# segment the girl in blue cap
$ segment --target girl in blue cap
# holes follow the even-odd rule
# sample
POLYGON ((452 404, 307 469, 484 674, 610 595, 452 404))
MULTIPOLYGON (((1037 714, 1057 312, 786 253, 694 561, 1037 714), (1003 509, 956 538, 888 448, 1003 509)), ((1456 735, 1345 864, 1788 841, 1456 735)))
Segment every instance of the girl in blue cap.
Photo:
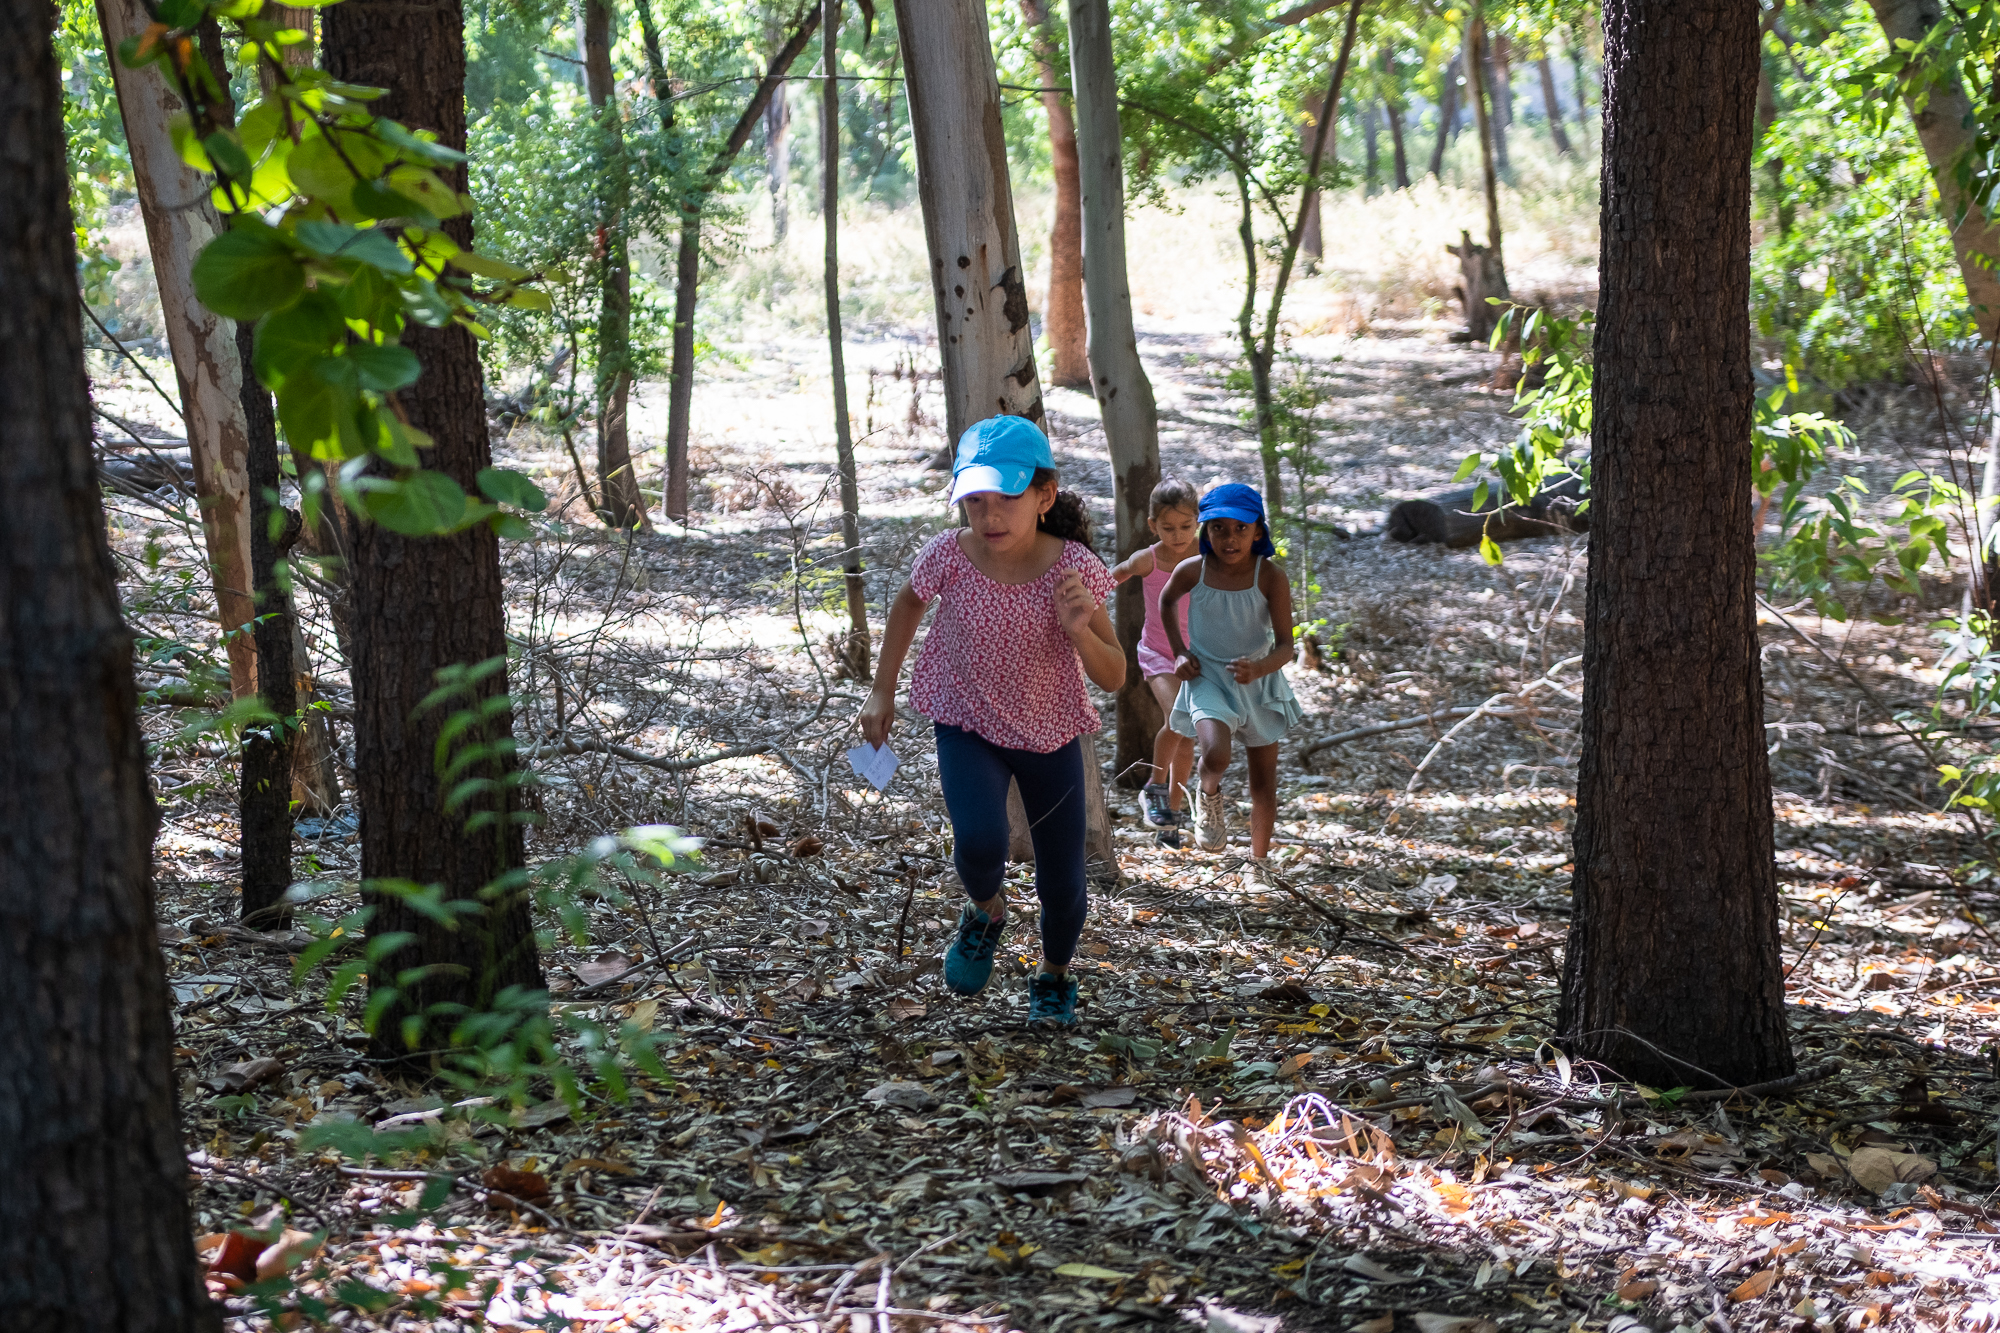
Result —
POLYGON ((912 673, 910 703, 933 721, 942 789, 953 826, 954 864, 969 900, 943 964, 944 981, 956 993, 976 996, 987 984, 1006 920, 1003 880, 1009 845, 1007 801, 1009 780, 1017 780, 1035 849, 1036 887, 1041 904, 1042 964, 1029 986, 1029 1019, 1074 1024, 1077 984, 1067 975, 1086 916, 1084 772, 1078 736, 1101 727, 1083 680, 1114 692, 1124 683, 1125 657, 1105 610, 1114 582, 1091 548, 1088 516, 1078 495, 1059 491, 1048 440, 1032 423, 1015 416, 976 423, 958 442, 950 500, 964 508, 965 527, 940 534, 924 547, 889 613, 873 688, 859 718, 863 736, 878 747, 889 739, 901 666, 930 601, 941 606, 912 673))
POLYGON ((1260 493, 1245 484, 1227 484, 1212 489, 1200 502, 1200 554, 1180 563, 1161 594, 1162 620, 1182 683, 1169 723, 1177 733, 1196 738, 1198 780, 1194 796, 1197 847, 1213 851, 1226 847, 1227 831, 1220 784, 1229 764, 1232 736, 1245 748, 1252 807, 1252 855, 1260 865, 1268 852, 1275 818, 1278 741, 1301 719, 1301 710, 1280 669, 1294 658, 1291 591, 1285 573, 1268 560, 1274 553, 1260 493), (1187 599, 1187 641, 1183 643, 1176 610, 1187 599))

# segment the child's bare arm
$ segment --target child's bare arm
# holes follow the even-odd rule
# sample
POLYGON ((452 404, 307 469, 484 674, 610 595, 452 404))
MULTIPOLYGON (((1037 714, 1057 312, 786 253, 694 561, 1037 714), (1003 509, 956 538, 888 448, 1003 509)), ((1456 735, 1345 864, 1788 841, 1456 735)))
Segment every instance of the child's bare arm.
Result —
POLYGON ((895 718, 895 699, 903 663, 927 607, 906 582, 891 606, 884 631, 872 690, 858 718, 864 739, 877 746, 885 745, 895 718))
POLYGON ((1272 652, 1261 658, 1243 658, 1231 663, 1232 676, 1240 683, 1248 683, 1279 670, 1294 659, 1292 598, 1288 579, 1282 570, 1268 560, 1263 563, 1259 586, 1266 598, 1276 641, 1272 652))
POLYGON ((1111 568, 1110 572, 1114 583, 1120 584, 1134 577, 1144 577, 1154 571, 1154 548, 1149 545, 1111 568))
POLYGON ((1179 603, 1196 585, 1200 575, 1202 557, 1196 556, 1179 563, 1160 595, 1160 610, 1163 631, 1176 662, 1176 675, 1183 680, 1200 675, 1200 663, 1193 658, 1180 634, 1179 603))

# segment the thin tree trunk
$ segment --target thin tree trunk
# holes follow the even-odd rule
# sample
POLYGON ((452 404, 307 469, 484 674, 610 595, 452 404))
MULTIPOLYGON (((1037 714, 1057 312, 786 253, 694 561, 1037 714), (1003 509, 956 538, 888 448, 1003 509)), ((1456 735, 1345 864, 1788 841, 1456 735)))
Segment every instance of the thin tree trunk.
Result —
POLYGON ((821 28, 824 70, 821 93, 822 207, 825 240, 824 273, 842 526, 844 586, 850 623, 842 658, 849 677, 859 681, 872 680, 872 649, 861 555, 858 482, 846 387, 840 295, 838 242, 840 141, 838 36, 841 0, 823 0, 821 28))
POLYGON ((276 570, 290 543, 283 532, 274 540, 272 519, 283 515, 277 498, 281 478, 275 416, 269 393, 253 377, 254 332, 249 324, 238 324, 236 335, 243 372, 242 404, 249 440, 247 461, 250 513, 251 562, 258 616, 254 633, 260 697, 276 720, 245 728, 239 771, 239 816, 242 878, 240 914, 267 927, 273 923, 291 880, 293 750, 296 733, 297 681, 292 652, 295 631, 285 591, 276 570))
POLYGON ((1508 148, 1507 124, 1497 115, 1500 104, 1495 95, 1501 85, 1498 66, 1489 49, 1484 49, 1478 72, 1481 94, 1476 103, 1485 113, 1482 147, 1484 153, 1491 157, 1502 175, 1511 178, 1511 167, 1508 148))
MULTIPOLYGON (((1968 193, 1957 173, 1959 163, 1975 148, 1976 132, 1972 127, 1972 108, 1963 87, 1953 73, 1944 72, 1935 82, 1906 89, 1906 102, 1940 196, 1940 212, 1948 227, 1980 335, 1990 344, 2000 337, 2000 273, 1994 265, 2000 257, 2000 224, 1992 223, 1968 193)), ((1905 41, 1920 45, 1943 18, 1940 0, 1869 0, 1885 35, 1892 44, 1905 41)))
POLYGON ((1570 48, 1574 94, 1577 105, 1578 136, 1581 145, 1587 148, 1589 141, 1589 107, 1585 74, 1585 54, 1583 44, 1583 31, 1579 29, 1569 44, 1570 48))
MULTIPOLYGON (((1309 188, 1304 210, 1300 241, 1300 249, 1309 259, 1308 270, 1315 270, 1319 261, 1323 256, 1323 233, 1321 219, 1321 192, 1316 188, 1309 188)), ((1310 158, 1318 133, 1318 127, 1324 108, 1323 100, 1316 100, 1308 94, 1303 106, 1305 118, 1300 128, 1301 152, 1310 158)), ((1337 125, 1330 131, 1337 136, 1337 125)), ((1337 158, 1337 148, 1333 155, 1337 158)))
POLYGON ((918 169, 918 187, 932 272, 947 422, 946 435, 933 462, 948 467, 958 437, 975 422, 997 415, 1017 415, 1040 424, 1044 418, 1006 160, 999 91, 984 6, 979 0, 897 0, 896 11, 918 169))
POLYGON ((1366 197, 1373 197, 1380 189, 1379 120, 1377 104, 1371 101, 1364 108, 1362 114, 1362 133, 1364 148, 1364 191, 1366 197))
POLYGON ((1570 156, 1574 150, 1567 134, 1549 58, 1544 53, 1536 62, 1547 119, 1553 144, 1559 155, 1570 156))
POLYGON ((1496 124, 1501 130, 1511 129, 1515 122, 1511 80, 1511 39, 1504 32, 1491 35, 1489 53, 1494 79, 1489 92, 1496 124))
MULTIPOLYGON (((1267 513, 1283 514, 1283 490, 1279 466, 1276 409, 1271 376, 1277 345, 1282 304, 1296 261, 1313 192, 1312 185, 1331 146, 1341 104, 1342 89, 1352 53, 1364 0, 1352 0, 1307 163, 1307 185, 1302 189, 1298 220, 1288 231, 1265 316, 1261 337, 1251 345, 1247 313, 1240 323, 1252 372, 1253 396, 1263 469, 1267 513)), ((1247 183, 1239 178, 1246 211, 1240 234, 1250 261, 1250 287, 1245 302, 1255 301, 1254 237, 1250 234, 1247 183)))
POLYGON ((599 492, 608 526, 650 532, 652 528, 631 458, 629 436, 629 399, 632 385, 630 323, 630 269, 622 209, 629 187, 620 116, 610 58, 611 0, 584 0, 584 42, 587 95, 597 116, 607 150, 607 179, 599 183, 602 199, 599 234, 603 251, 603 283, 597 341, 596 390, 599 492))
POLYGON ((183 108, 157 65, 130 69, 116 55, 120 42, 144 33, 153 20, 140 0, 99 0, 98 6, 154 269, 167 340, 176 372, 214 592, 230 670, 232 694, 240 699, 255 692, 255 651, 248 634, 239 632, 253 619, 248 522, 247 442, 240 398, 241 372, 232 323, 208 310, 195 299, 191 274, 195 256, 222 227, 203 178, 179 159, 168 124, 183 108))
POLYGON ((1789 1075, 1795 1066, 1787 1037, 1755 599, 1756 551, 1751 512, 1750 181, 1757 47, 1756 8, 1733 0, 1607 0, 1599 317, 1595 343, 1592 502, 1585 638, 1583 731, 1575 829, 1574 917, 1565 958, 1558 1029, 1568 1051, 1655 1087, 1745 1085, 1789 1075))
POLYGON ((1444 155, 1455 133, 1455 123, 1458 117, 1458 94, 1457 85, 1463 57, 1462 51, 1447 66, 1442 76, 1437 137, 1428 167, 1428 174, 1435 178, 1441 178, 1444 155))
POLYGON ((1476 3, 1469 21, 1468 47, 1475 55, 1467 62, 1470 73, 1469 92, 1478 125, 1488 229, 1488 245, 1499 274, 1498 296, 1507 295, 1494 154, 1494 141, 1482 78, 1484 37, 1482 5, 1476 3))
MULTIPOLYGON (((681 222, 676 252, 675 308, 670 371, 669 421, 662 506, 669 518, 685 524, 688 514, 688 454, 695 349, 694 322, 699 286, 701 221, 709 190, 732 166, 792 64, 817 30, 821 16, 818 4, 811 4, 800 14, 787 41, 775 55, 731 132, 709 163, 703 183, 693 188, 681 205, 681 222)), ((656 39, 648 39, 649 63, 662 110, 663 123, 671 128, 670 103, 661 94, 660 81, 664 76, 656 39)), ((652 29, 650 9, 642 9, 642 31, 652 29)))
POLYGON ((1403 111, 1394 101, 1387 101, 1384 110, 1391 141, 1395 185, 1398 190, 1408 189, 1411 184, 1408 161, 1404 138, 1403 111))
MULTIPOLYGON (((1094 387, 1104 424, 1113 477, 1117 556, 1123 560, 1150 540, 1147 522, 1151 495, 1160 477, 1156 401, 1136 345, 1124 229, 1125 205, 1121 139, 1108 0, 1068 0, 1072 80, 1079 124, 1085 286, 1094 387)), ((1127 657, 1126 684, 1118 691, 1114 772, 1141 774, 1162 720, 1157 703, 1138 666, 1135 653, 1146 615, 1142 581, 1133 579, 1119 588, 1114 621, 1127 657)))
MULTIPOLYGON (((417 1048, 446 1045, 453 1019, 433 1017, 432 1005, 463 1005, 479 1013, 508 985, 541 990, 542 978, 526 897, 515 891, 486 901, 481 892, 525 863, 522 832, 508 778, 515 765, 507 754, 485 759, 458 776, 493 780, 499 791, 447 811, 434 752, 449 715, 506 693, 505 667, 486 676, 468 695, 437 708, 421 709, 445 669, 505 660, 506 644, 497 538, 485 524, 448 537, 410 538, 358 521, 353 528, 355 621, 355 751, 362 843, 361 878, 442 885, 447 901, 481 903, 482 910, 450 929, 392 894, 372 892, 371 936, 406 930, 416 938, 368 977, 372 992, 393 987, 404 969, 428 969, 391 1003, 374 1033, 377 1058, 408 1058, 405 1019, 413 1023, 417 1048), (466 830, 474 815, 490 815, 485 828, 466 830)), ((462 151, 465 145, 463 12, 459 0, 436 0, 425 6, 329 7, 322 17, 325 69, 338 79, 392 90, 374 106, 378 113, 437 134, 441 143, 462 151)), ((476 472, 491 464, 480 359, 472 335, 460 326, 432 329, 412 324, 403 338, 423 366, 421 380, 401 397, 411 421, 435 441, 422 460, 474 493, 476 472)), ((458 742, 499 745, 512 735, 512 713, 505 710, 458 742)), ((474 242, 470 217, 447 220, 446 231, 464 247, 474 242)), ((446 177, 454 189, 467 188, 462 166, 446 177)))
POLYGON ((765 108, 764 119, 767 154, 766 166, 767 184, 770 196, 774 243, 783 243, 789 228, 788 203, 789 173, 790 169, 789 134, 791 120, 786 86, 782 82, 765 108))
POLYGON ((1050 273, 1043 328, 1051 353, 1051 383, 1057 387, 1088 388, 1092 382, 1087 352, 1077 131, 1069 106, 1059 88, 1061 81, 1055 67, 1056 47, 1049 30, 1049 13, 1043 0, 1020 0, 1020 8, 1030 28, 1045 113, 1048 119, 1055 198, 1050 238, 1050 273))
POLYGON ((10 352, 0 370, 0 486, 10 505, 0 536, 0 826, 0 1003, 8 1017, 0 1058, 0 1300, 10 1329, 117 1329, 124 1333, 213 1333, 221 1324, 195 1264, 171 1047, 170 1009, 154 916, 151 849, 156 826, 132 673, 132 637, 121 616, 92 451, 61 98, 47 6, 36 0, 5 0, 7 25, 14 35, 0 80, 0 118, 8 127, 7 191, 0 195, 0 336, 10 352))

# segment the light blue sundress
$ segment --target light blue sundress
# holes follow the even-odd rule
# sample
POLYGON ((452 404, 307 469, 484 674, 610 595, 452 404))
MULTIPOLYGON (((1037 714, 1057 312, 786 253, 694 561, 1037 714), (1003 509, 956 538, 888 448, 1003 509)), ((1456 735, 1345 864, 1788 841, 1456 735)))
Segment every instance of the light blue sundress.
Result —
POLYGON ((1227 665, 1237 658, 1266 656, 1274 649, 1275 635, 1267 599, 1261 590, 1261 556, 1250 587, 1234 591, 1211 588, 1206 582, 1206 559, 1196 587, 1189 594, 1187 613, 1190 652, 1201 665, 1201 675, 1182 684, 1169 722, 1173 732, 1194 737, 1198 720, 1210 719, 1223 723, 1246 749, 1275 744, 1302 719, 1302 711, 1281 669, 1245 685, 1237 683, 1227 665))

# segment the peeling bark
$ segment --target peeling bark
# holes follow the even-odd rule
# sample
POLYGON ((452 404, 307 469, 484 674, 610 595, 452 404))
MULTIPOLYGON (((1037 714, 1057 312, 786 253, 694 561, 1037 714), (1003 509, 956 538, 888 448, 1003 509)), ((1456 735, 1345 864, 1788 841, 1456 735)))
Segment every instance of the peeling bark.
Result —
POLYGON ((140 0, 99 0, 98 11, 107 46, 160 299, 165 333, 175 367, 220 624, 225 635, 233 696, 240 698, 255 693, 255 652, 248 633, 237 633, 254 617, 248 523, 247 438, 240 399, 242 380, 233 322, 211 313, 195 299, 191 274, 195 256, 223 227, 202 177, 182 162, 170 139, 169 120, 184 108, 156 65, 136 70, 124 66, 115 53, 123 39, 143 33, 153 20, 140 0))
POLYGON ((599 492, 607 525, 650 532, 652 527, 631 458, 629 438, 629 399, 632 386, 630 332, 630 270, 627 239, 616 202, 625 195, 623 141, 610 58, 611 0, 585 0, 583 37, 587 94, 610 144, 609 176, 599 189, 609 201, 600 214, 599 238, 603 253, 603 286, 598 327, 596 390, 599 492))
POLYGON ((1055 201, 1051 226, 1049 283, 1044 316, 1044 331, 1051 353, 1051 383, 1060 387, 1087 388, 1090 383, 1085 312, 1082 230, 1077 133, 1070 108, 1059 89, 1060 79, 1055 66, 1055 44, 1048 33, 1049 13, 1043 0, 1020 0, 1020 8, 1031 30, 1043 105, 1048 120, 1055 201))

